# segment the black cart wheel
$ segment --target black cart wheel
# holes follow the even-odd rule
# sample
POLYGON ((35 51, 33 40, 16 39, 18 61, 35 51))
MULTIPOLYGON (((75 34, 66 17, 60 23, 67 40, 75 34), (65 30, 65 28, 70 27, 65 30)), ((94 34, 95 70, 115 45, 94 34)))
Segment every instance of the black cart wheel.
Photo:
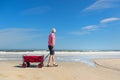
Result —
POLYGON ((22 66, 25 68, 27 67, 27 64, 23 62, 22 66))
POLYGON ((41 68, 45 65, 43 63, 39 63, 38 66, 40 68, 41 68))
POLYGON ((30 68, 30 62, 26 62, 28 68, 29 66, 30 68))

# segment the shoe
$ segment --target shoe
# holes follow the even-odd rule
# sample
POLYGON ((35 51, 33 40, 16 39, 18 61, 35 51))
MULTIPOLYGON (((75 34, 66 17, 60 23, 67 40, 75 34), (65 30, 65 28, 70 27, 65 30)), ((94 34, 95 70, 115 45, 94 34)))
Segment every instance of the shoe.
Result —
POLYGON ((55 63, 55 64, 52 65, 56 67, 59 65, 55 63))
POLYGON ((51 65, 47 65, 47 67, 51 67, 51 65))

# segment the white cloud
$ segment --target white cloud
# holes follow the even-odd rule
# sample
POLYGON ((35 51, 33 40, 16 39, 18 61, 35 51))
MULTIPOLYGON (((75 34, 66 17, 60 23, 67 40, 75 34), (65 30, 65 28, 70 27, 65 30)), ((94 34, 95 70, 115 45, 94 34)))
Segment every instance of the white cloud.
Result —
POLYGON ((101 23, 105 23, 115 21, 120 20, 120 18, 116 18, 114 17, 112 18, 107 18, 100 21, 101 23))
POLYGON ((119 6, 120 0, 97 0, 97 1, 83 10, 83 11, 87 11, 94 10, 103 9, 112 8, 120 6, 120 4, 119 6))
POLYGON ((5 29, 0 29, 0 44, 4 46, 5 45, 9 45, 7 46, 11 45, 19 43, 19 42, 28 41, 38 37, 40 37, 40 35, 38 35, 38 31, 39 32, 37 29, 33 29, 19 28, 9 28, 5 29))
POLYGON ((94 25, 90 25, 88 26, 82 27, 80 31, 74 31, 69 34, 78 35, 84 35, 89 34, 93 31, 97 30, 98 26, 94 25))
POLYGON ((86 30, 92 31, 97 29, 97 26, 95 25, 88 25, 90 26, 86 26, 81 29, 86 30))
POLYGON ((74 31, 69 34, 78 35, 84 35, 89 34, 101 28, 107 27, 102 23, 105 23, 115 21, 120 20, 120 18, 112 17, 111 18, 107 18, 100 21, 101 24, 95 25, 90 25, 82 27, 79 31, 74 31))

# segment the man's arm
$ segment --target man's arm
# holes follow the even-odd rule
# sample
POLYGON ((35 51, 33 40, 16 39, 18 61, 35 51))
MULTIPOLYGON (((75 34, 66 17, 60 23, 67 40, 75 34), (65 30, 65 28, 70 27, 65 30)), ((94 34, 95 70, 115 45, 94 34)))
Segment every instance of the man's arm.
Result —
POLYGON ((52 44, 54 48, 55 42, 55 37, 56 36, 52 35, 52 44))

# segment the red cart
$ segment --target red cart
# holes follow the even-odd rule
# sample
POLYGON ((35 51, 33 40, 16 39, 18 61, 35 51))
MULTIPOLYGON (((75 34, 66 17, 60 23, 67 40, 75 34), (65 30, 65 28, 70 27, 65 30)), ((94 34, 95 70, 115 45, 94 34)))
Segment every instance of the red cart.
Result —
POLYGON ((24 68, 29 67, 30 67, 30 63, 38 63, 38 67, 41 68, 45 65, 43 64, 44 60, 44 55, 39 56, 31 55, 24 55, 23 58, 23 64, 22 65, 24 68))

